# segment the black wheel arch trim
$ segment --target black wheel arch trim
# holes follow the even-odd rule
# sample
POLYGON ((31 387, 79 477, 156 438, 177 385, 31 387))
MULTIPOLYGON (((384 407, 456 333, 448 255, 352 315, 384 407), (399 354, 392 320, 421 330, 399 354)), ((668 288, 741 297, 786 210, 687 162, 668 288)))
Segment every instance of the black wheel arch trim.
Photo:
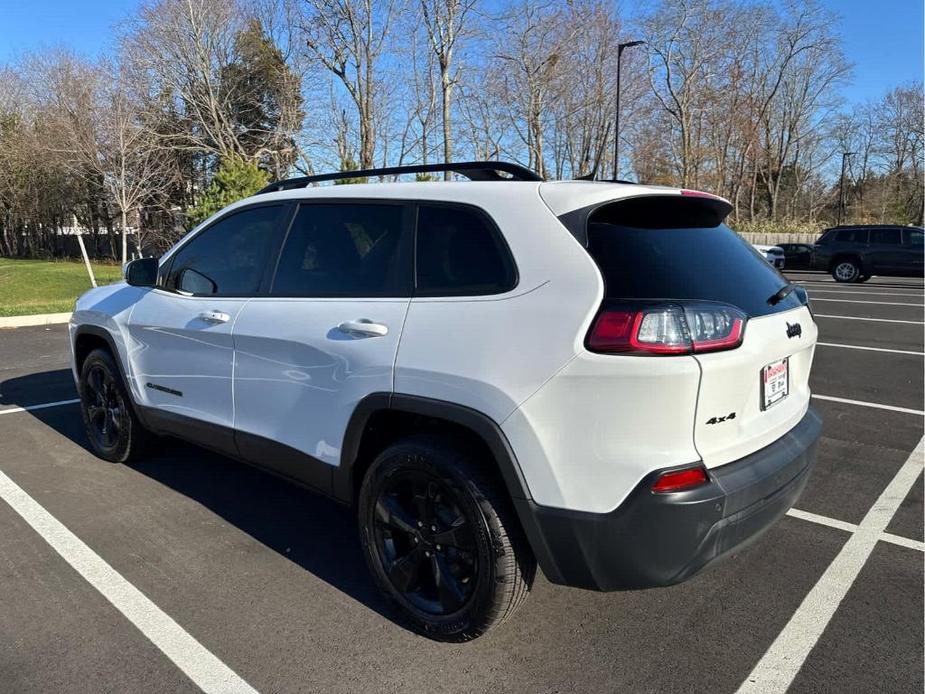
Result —
POLYGON ((508 492, 512 499, 531 500, 528 488, 513 450, 499 425, 488 416, 472 408, 454 403, 420 396, 396 393, 378 392, 366 396, 357 404, 346 429, 341 452, 341 462, 335 473, 333 494, 341 500, 352 501, 356 482, 353 478, 353 470, 358 457, 366 425, 373 414, 384 410, 420 415, 444 420, 462 426, 480 437, 489 449, 496 461, 508 492))

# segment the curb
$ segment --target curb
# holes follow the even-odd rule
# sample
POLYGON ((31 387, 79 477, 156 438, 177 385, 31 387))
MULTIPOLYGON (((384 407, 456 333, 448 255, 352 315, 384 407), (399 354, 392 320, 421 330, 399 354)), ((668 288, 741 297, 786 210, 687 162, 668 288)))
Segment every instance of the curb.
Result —
POLYGON ((67 323, 72 315, 71 311, 64 313, 41 314, 7 317, 0 317, 0 329, 5 328, 12 328, 32 326, 38 326, 67 323))

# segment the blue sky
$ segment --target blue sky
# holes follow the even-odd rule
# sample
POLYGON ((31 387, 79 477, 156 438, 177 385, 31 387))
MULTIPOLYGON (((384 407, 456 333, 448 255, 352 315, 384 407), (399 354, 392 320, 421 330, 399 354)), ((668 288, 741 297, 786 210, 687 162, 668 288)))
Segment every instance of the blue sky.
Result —
MULTIPOLYGON (((857 102, 877 98, 897 84, 923 79, 923 0, 822 0, 825 4, 842 16, 841 26, 846 54, 854 66, 854 79, 844 92, 847 102, 857 102)), ((93 0, 86 2, 71 0, 1 0, 0 5, 0 63, 9 60, 24 52, 59 45, 70 46, 82 53, 95 54, 111 42, 112 27, 130 16, 138 0, 93 0)), ((631 10, 633 3, 624 1, 620 5, 631 10)))

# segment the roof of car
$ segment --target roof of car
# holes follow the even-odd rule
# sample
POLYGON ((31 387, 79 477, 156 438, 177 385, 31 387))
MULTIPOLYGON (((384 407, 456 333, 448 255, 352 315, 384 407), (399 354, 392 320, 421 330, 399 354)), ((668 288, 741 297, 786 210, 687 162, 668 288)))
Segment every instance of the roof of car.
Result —
POLYGON ((437 181, 427 182, 355 183, 336 185, 310 186, 263 193, 240 202, 252 203, 261 200, 323 199, 329 198, 442 200, 478 204, 481 199, 494 198, 500 190, 510 197, 534 197, 538 194, 556 215, 622 198, 657 195, 700 194, 671 187, 614 182, 580 181, 550 181, 546 182, 526 181, 437 181))

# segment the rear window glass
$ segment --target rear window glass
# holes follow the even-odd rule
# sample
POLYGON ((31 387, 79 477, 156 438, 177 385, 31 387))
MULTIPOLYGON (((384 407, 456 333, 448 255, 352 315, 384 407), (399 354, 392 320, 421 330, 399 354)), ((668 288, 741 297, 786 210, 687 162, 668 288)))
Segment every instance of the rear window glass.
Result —
POLYGON ((736 306, 753 317, 793 309, 801 304, 797 293, 792 293, 773 307, 767 300, 788 282, 768 263, 766 259, 725 225, 659 228, 650 222, 645 228, 620 224, 619 205, 615 205, 603 215, 592 214, 588 228, 589 251, 599 266, 604 277, 607 299, 647 299, 716 301, 736 306))
POLYGON ((839 229, 836 237, 839 242, 860 243, 867 243, 868 239, 868 229, 839 229))
POLYGON ((870 231, 870 242, 874 244, 893 244, 897 245, 901 244, 901 229, 875 229, 870 231))

